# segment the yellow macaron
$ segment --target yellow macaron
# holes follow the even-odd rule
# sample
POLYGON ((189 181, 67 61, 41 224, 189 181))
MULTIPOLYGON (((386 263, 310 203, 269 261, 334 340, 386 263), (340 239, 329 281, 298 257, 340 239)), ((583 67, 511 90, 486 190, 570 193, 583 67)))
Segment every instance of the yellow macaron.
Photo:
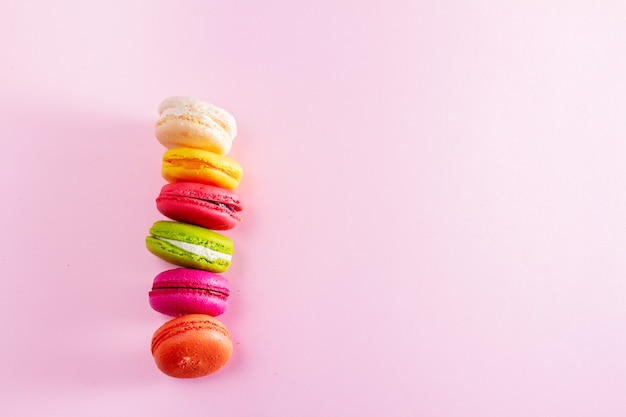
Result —
POLYGON ((163 156, 162 171, 163 178, 169 182, 193 182, 213 185, 227 189, 234 190, 238 186, 243 174, 243 170, 240 164, 230 158, 207 151, 190 148, 177 148, 166 151, 163 156))

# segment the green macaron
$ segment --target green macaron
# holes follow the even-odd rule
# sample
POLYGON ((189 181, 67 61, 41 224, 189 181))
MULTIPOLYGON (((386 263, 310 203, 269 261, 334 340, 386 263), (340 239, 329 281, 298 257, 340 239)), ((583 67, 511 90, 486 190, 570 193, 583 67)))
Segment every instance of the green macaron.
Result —
POLYGON ((150 236, 146 236, 146 246, 149 251, 168 262, 180 266, 220 273, 225 271, 229 268, 234 248, 232 240, 222 235, 199 226, 184 223, 169 221, 156 221, 150 230, 150 236))

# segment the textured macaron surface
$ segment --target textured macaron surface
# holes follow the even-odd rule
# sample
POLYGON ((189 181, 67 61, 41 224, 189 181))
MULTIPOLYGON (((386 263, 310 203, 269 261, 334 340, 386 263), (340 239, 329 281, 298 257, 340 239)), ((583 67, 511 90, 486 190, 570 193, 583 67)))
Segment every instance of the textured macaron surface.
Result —
POLYGON ((152 340, 151 350, 158 368, 166 374, 177 378, 193 378, 208 375, 222 368, 228 361, 232 354, 233 347, 229 332, 220 321, 210 316, 201 314, 191 314, 175 318, 167 322, 155 331, 152 340))
POLYGON ((164 215, 174 220, 197 225, 210 229, 225 230, 233 228, 242 219, 237 215, 242 209, 239 199, 232 191, 211 185, 186 182, 165 184, 156 200, 158 210, 164 215))
POLYGON ((169 182, 193 182, 207 184, 233 190, 237 187, 243 175, 243 169, 240 164, 230 158, 210 152, 202 150, 189 148, 174 148, 167 151, 163 154, 161 171, 163 178, 169 182))
POLYGON ((159 107, 160 118, 157 122, 155 132, 158 140, 167 148, 186 147, 201 149, 220 154, 227 154, 230 150, 237 131, 235 119, 230 113, 210 103, 191 97, 171 97, 164 100, 159 107))
POLYGON ((200 269, 215 272, 224 272, 230 266, 234 247, 232 240, 227 237, 202 227, 185 223, 169 221, 156 221, 150 230, 150 236, 146 236, 146 246, 150 252, 173 264, 185 267, 200 269))
POLYGON ((175 316, 194 313, 199 313, 214 316, 220 315, 226 310, 228 297, 230 293, 230 286, 228 280, 221 275, 202 270, 182 268, 178 268, 161 272, 154 279, 152 289, 149 293, 149 302, 153 309, 166 315, 175 316))

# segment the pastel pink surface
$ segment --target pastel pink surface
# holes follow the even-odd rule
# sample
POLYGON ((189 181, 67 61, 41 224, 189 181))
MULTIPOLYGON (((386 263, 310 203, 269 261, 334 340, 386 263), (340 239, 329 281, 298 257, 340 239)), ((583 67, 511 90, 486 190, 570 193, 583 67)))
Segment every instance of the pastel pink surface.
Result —
POLYGON ((164 185, 156 201, 158 210, 164 215, 174 220, 197 225, 216 230, 226 230, 235 227, 241 220, 238 213, 242 210, 238 195, 231 191, 211 185, 186 182, 178 182, 164 185))
POLYGON ((530 1, 458 0, 321 1, 95 1, 0 1, 0 117, 4 156, 0 169, 2 251, 0 413, 4 416, 235 416, 554 417, 623 416, 625 408, 626 364, 626 118, 626 3, 622 0, 530 1), (150 338, 165 319, 145 302, 155 275, 171 267, 145 250, 144 237, 151 224, 162 217, 153 203, 164 182, 160 174, 163 148, 153 136, 159 102, 171 95, 194 95, 226 109, 237 119, 238 135, 228 156, 241 163, 246 173, 237 191, 245 205, 245 220, 226 233, 235 243, 228 310, 220 317, 231 333, 234 349, 229 365, 211 377, 183 382, 161 375, 150 355, 150 338))

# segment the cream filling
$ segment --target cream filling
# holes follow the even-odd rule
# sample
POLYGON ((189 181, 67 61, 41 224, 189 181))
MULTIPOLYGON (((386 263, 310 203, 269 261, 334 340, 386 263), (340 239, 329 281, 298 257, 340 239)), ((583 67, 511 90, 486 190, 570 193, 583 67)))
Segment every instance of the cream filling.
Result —
POLYGON ((202 257, 212 261, 220 260, 224 260, 230 263, 232 258, 232 255, 216 251, 201 245, 194 244, 171 239, 154 236, 156 238, 163 241, 167 242, 172 245, 178 248, 202 257))

